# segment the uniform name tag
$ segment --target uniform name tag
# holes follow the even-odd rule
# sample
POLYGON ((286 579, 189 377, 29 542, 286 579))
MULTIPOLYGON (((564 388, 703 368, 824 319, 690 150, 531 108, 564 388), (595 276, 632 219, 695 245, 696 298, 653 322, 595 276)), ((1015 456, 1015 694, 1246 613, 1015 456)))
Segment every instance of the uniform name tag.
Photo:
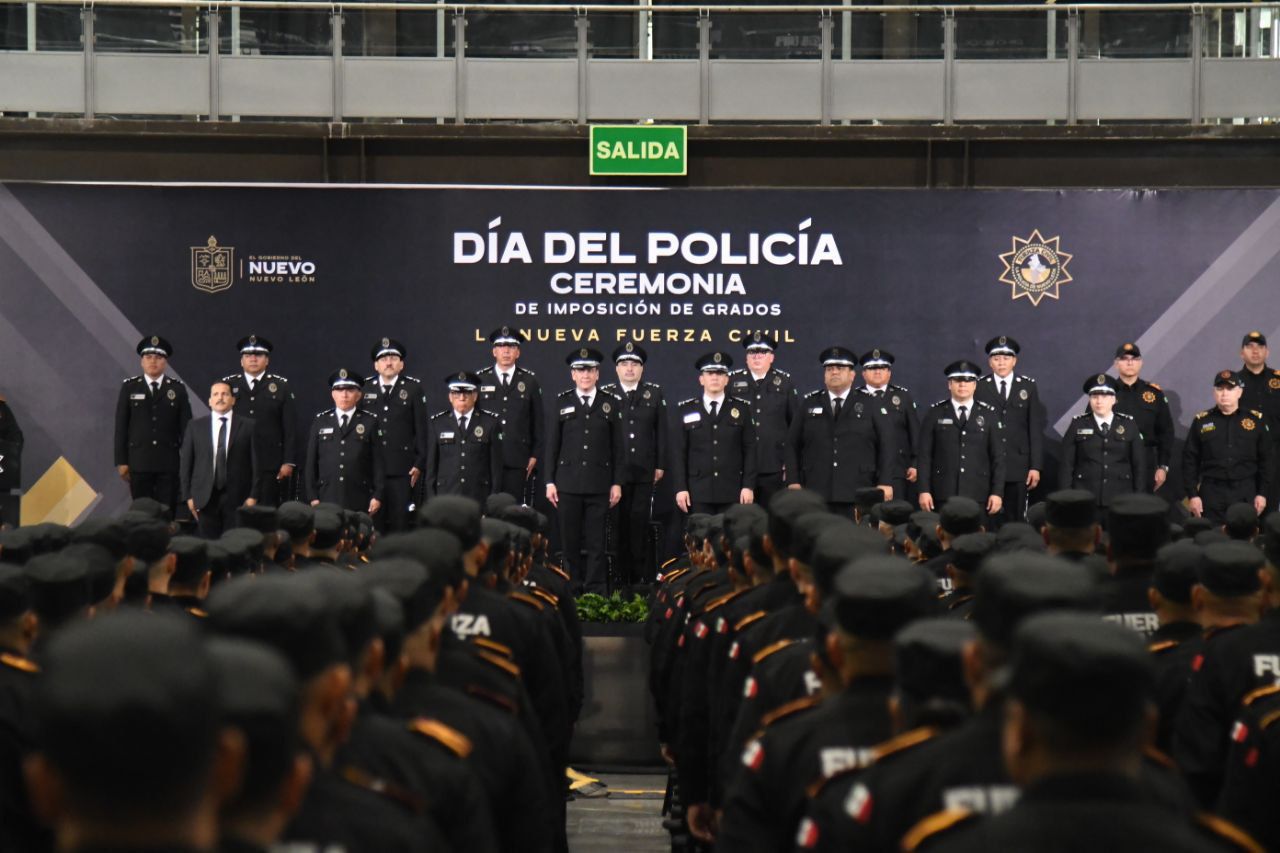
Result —
POLYGON ((492 393, 496 391, 496 386, 490 385, 487 386, 483 385, 479 387, 481 393, 492 393))
POLYGON ((821 407, 816 407, 809 409, 809 413, 813 415, 819 415, 823 414, 825 410, 821 407))
POLYGON ((130 397, 131 400, 143 400, 147 399, 147 394, 131 394, 130 397))
POLYGON ((370 400, 376 400, 378 396, 377 393, 365 393, 365 399, 370 400))
POLYGON ((328 435, 334 433, 334 428, 330 427, 325 428, 321 428, 318 433, 320 435, 328 435))
POLYGON ((1211 423, 1202 425, 1201 430, 1202 433, 1212 431, 1216 429, 1216 425, 1211 423))
POLYGON ((940 425, 951 425, 954 423, 953 419, 946 418, 944 419, 940 419, 936 422, 940 425))
POLYGON ((452 439, 455 437, 455 433, 451 431, 447 432, 442 432, 439 437, 442 440, 452 439))
POLYGON ((565 415, 574 413, 576 411, 576 407, 572 406, 560 408, 560 415, 565 415))
POLYGON ((1079 435, 1085 435, 1085 436, 1094 434, 1094 430, 1090 428, 1086 429, 1081 429, 1077 430, 1076 434, 1079 435))
POLYGON ((699 422, 702 418, 701 413, 695 412, 685 413, 683 417, 683 422, 687 424, 699 422))

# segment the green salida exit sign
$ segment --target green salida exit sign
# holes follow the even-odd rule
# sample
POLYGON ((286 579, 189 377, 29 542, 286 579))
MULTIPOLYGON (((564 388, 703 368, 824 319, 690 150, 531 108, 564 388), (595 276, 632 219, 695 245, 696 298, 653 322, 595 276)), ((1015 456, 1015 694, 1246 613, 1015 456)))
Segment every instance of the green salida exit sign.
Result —
POLYGON ((608 125, 592 125, 590 129, 590 175, 687 175, 687 128, 683 126, 633 125, 614 126, 608 125))

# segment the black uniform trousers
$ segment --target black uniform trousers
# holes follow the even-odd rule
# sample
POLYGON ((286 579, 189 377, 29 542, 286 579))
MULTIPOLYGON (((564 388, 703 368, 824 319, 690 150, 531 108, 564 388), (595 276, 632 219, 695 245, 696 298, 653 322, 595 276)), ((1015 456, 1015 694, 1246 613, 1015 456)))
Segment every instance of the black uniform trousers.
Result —
POLYGON ((1216 524, 1225 524, 1225 514, 1231 504, 1241 502, 1252 505, 1254 498, 1257 494, 1256 479, 1251 477, 1245 479, 1233 480, 1202 478, 1198 492, 1203 504, 1203 516, 1216 524))
POLYGON ((526 503, 528 496, 526 492, 527 484, 526 471, 525 467, 515 468, 503 467, 499 491, 509 494, 516 498, 518 503, 526 503))
POLYGON ((172 510, 176 510, 176 505, 178 486, 178 472, 139 472, 131 469, 129 485, 131 497, 135 499, 147 497, 154 499, 168 507, 172 510))
POLYGON ((198 508, 197 526, 200 536, 207 539, 218 539, 226 530, 233 529, 238 526, 237 511, 240 505, 223 489, 215 488, 211 492, 209 501, 205 508, 198 508))
POLYGON ((572 494, 561 491, 558 495, 558 506, 564 558, 575 591, 605 594, 607 589, 604 533, 609 501, 608 494, 572 494))
POLYGON ((282 479, 277 479, 279 467, 264 470, 258 477, 256 491, 260 495, 259 503, 265 506, 277 507, 282 503, 294 499, 296 478, 292 476, 282 479))
POLYGON ((411 518, 409 506, 413 501, 413 489, 410 485, 410 478, 407 474, 393 476, 389 475, 385 477, 384 500, 379 513, 374 517, 377 528, 381 533, 391 533, 405 531, 411 528, 411 518))
POLYGON ((713 515, 721 514, 728 508, 735 505, 738 502, 707 502, 691 500, 690 507, 690 513, 699 513, 713 515))
POLYGON ((650 518, 650 509, 654 486, 653 482, 643 483, 624 483, 621 487, 621 498, 615 509, 614 531, 616 560, 624 582, 628 584, 652 583, 656 573, 653 554, 648 549, 648 529, 650 518))
POLYGON ((1005 482, 1002 496, 1002 511, 994 519, 998 525, 1005 522, 1025 521, 1028 504, 1028 490, 1025 479, 1005 482))
POLYGON ((766 507, 773 495, 786 489, 782 471, 758 474, 756 486, 754 492, 754 501, 766 507))

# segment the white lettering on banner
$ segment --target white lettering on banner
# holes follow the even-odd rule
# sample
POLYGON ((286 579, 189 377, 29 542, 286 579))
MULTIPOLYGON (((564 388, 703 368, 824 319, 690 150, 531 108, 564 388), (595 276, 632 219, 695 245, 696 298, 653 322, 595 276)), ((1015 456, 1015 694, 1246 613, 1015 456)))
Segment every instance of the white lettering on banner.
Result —
POLYGON ((488 637, 492 635, 489 621, 485 615, 480 615, 461 613, 454 613, 451 618, 451 630, 461 639, 466 639, 473 636, 481 636, 488 637))
POLYGON ((250 261, 248 265, 248 275, 315 275, 316 267, 314 263, 307 261, 300 262, 292 261, 250 261))

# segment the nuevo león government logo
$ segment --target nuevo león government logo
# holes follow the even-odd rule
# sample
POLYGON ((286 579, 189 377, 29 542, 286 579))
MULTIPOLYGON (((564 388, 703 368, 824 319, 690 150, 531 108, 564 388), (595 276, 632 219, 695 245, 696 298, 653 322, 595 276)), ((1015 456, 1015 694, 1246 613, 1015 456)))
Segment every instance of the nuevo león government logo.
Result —
POLYGON ((196 289, 210 293, 215 293, 229 288, 234 282, 234 247, 219 246, 215 237, 210 236, 205 247, 191 247, 191 282, 196 289))
POLYGON ((1061 285, 1073 281, 1066 268, 1074 256, 1060 250, 1058 235, 1046 240, 1036 228, 1027 239, 1012 237, 1012 250, 998 255, 1006 267, 998 281, 1011 285, 1013 300, 1025 296, 1036 307, 1045 296, 1055 299, 1060 299, 1059 289, 1061 285))

